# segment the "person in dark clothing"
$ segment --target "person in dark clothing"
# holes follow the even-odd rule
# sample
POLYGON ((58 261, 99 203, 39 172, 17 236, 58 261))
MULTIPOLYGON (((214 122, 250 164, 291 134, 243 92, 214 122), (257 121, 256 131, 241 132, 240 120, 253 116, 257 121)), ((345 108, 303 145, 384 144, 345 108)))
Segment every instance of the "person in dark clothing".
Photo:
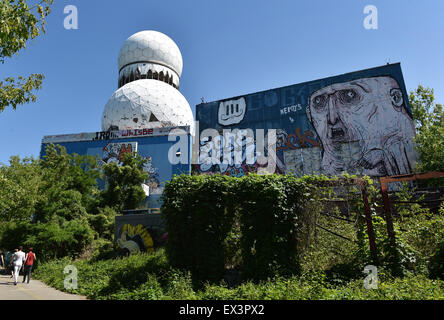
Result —
POLYGON ((27 253, 25 258, 24 273, 23 281, 22 282, 24 283, 26 279, 26 277, 28 277, 27 282, 29 284, 32 268, 35 260, 37 260, 36 257, 36 256, 33 252, 33 247, 29 248, 29 252, 27 253))
POLYGON ((3 251, 0 250, 0 270, 6 269, 5 268, 5 263, 4 258, 3 251))

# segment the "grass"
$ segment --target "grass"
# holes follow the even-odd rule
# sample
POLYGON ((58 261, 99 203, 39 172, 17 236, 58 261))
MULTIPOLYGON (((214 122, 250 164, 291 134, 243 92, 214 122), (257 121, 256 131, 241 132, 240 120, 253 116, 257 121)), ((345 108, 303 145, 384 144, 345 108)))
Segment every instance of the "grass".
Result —
POLYGON ((363 279, 342 282, 334 284, 326 280, 325 275, 321 273, 309 272, 299 277, 270 279, 259 283, 245 282, 234 288, 228 288, 225 283, 215 284, 206 284, 200 289, 194 289, 190 275, 186 273, 173 269, 169 266, 166 255, 162 249, 151 255, 142 253, 121 258, 98 261, 61 259, 55 262, 41 264, 35 274, 37 278, 49 285, 66 292, 84 295, 89 299, 136 300, 283 300, 400 300, 408 299, 421 300, 444 300, 444 280, 432 280, 423 275, 409 274, 402 278, 393 278, 382 271, 378 285, 378 289, 364 289, 363 279), (67 275, 62 272, 67 265, 74 265, 78 271, 78 289, 64 289, 64 280, 67 275))
MULTIPOLYGON (((403 277, 394 277, 387 271, 389 267, 387 260, 378 267, 378 289, 364 289, 364 279, 367 275, 362 271, 369 260, 368 241, 359 242, 356 224, 346 224, 319 216, 318 223, 337 233, 347 237, 352 241, 345 240, 321 229, 315 229, 316 233, 311 236, 309 241, 305 241, 300 253, 302 275, 288 278, 278 277, 257 283, 245 281, 233 287, 228 287, 225 282, 215 283, 196 283, 189 273, 172 268, 163 249, 158 250, 152 254, 141 253, 122 258, 111 258, 109 250, 101 250, 92 258, 74 260, 67 258, 40 264, 34 273, 35 277, 60 290, 86 296, 90 299, 121 300, 264 300, 444 300, 444 205, 437 214, 432 215, 418 206, 410 206, 406 208, 400 208, 395 224, 399 254, 402 259, 403 277), (64 281, 66 276, 63 272, 67 265, 74 265, 78 271, 78 289, 64 289, 64 281)), ((388 252, 385 246, 386 226, 383 218, 375 216, 373 221, 380 258, 388 257, 388 252)))

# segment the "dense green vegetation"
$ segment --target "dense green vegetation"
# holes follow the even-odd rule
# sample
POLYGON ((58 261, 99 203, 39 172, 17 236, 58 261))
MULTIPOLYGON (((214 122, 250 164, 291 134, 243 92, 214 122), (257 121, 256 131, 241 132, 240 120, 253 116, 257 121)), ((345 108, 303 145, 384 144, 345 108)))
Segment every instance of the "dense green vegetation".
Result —
POLYGON ((0 249, 12 251, 20 245, 27 247, 32 246, 39 253, 40 261, 68 256, 77 257, 91 250, 104 242, 108 242, 108 246, 112 246, 115 216, 129 206, 137 207, 145 195, 139 181, 147 176, 143 169, 143 161, 139 155, 125 154, 120 166, 115 163, 105 164, 100 168, 99 163, 95 157, 85 155, 67 154, 66 149, 60 146, 49 145, 46 149, 46 154, 43 159, 37 160, 30 158, 21 160, 17 157, 12 157, 9 166, 0 166, 0 243, 0 249), (107 182, 109 186, 103 190, 98 190, 98 178, 107 182), (127 179, 118 179, 122 171, 127 179))
MULTIPOLYGON (((6 58, 10 58, 17 54, 21 50, 25 49, 28 42, 46 32, 46 18, 51 11, 51 7, 54 1, 50 0, 33 1, 29 0, 0 0, 0 63, 4 63, 6 58)), ((36 101, 36 96, 32 91, 41 89, 44 74, 32 74, 28 77, 18 76, 15 78, 10 76, 0 81, 0 112, 9 106, 16 110, 17 105, 36 101)))
POLYGON ((440 300, 444 299, 444 280, 433 280, 422 274, 409 273, 401 278, 395 278, 383 269, 379 270, 378 289, 365 289, 363 285, 364 274, 358 279, 343 281, 330 278, 323 272, 305 272, 300 276, 272 278, 258 282, 246 281, 235 287, 229 287, 224 280, 217 284, 205 283, 197 289, 194 285, 190 274, 170 267, 164 250, 159 250, 153 254, 141 253, 127 257, 108 260, 77 260, 63 259, 41 265, 35 276, 51 286, 63 291, 84 295, 91 299, 134 299, 141 300, 180 299, 206 300, 215 299, 233 300, 244 299, 254 300, 271 299, 339 299, 364 300, 373 299, 377 300, 390 299, 440 300), (74 265, 78 271, 78 288, 66 290, 64 286, 65 275, 62 270, 68 265, 74 265))
MULTIPOLYGON (((239 246, 242 226, 222 230, 226 237, 222 245, 218 244, 224 265, 223 279, 212 277, 202 278, 201 270, 171 263, 170 248, 157 250, 153 255, 144 253, 113 259, 111 250, 98 249, 87 259, 63 259, 41 265, 35 275, 48 284, 64 291, 84 295, 91 299, 364 299, 444 299, 443 245, 444 241, 444 204, 434 214, 417 204, 397 204, 397 216, 394 221, 397 238, 398 267, 402 269, 402 275, 393 275, 392 249, 390 250, 385 222, 378 213, 378 193, 370 185, 369 192, 373 213, 372 218, 377 241, 378 255, 378 289, 366 289, 363 284, 367 274, 363 272, 366 265, 371 264, 366 228, 359 218, 360 201, 352 197, 346 201, 358 215, 356 221, 349 223, 320 214, 311 208, 313 223, 344 237, 340 237, 321 228, 303 228, 297 232, 301 242, 297 251, 298 270, 293 275, 276 273, 263 279, 249 279, 242 276, 242 246, 239 246), (74 265, 78 270, 78 289, 64 289, 65 275, 62 270, 68 265, 74 265)), ((218 183, 225 185, 225 192, 229 191, 227 185, 230 178, 214 176, 190 178, 177 176, 175 183, 188 187, 190 183, 203 182, 200 189, 211 187, 216 195, 221 191, 218 183)), ((206 244, 192 243, 193 236, 183 234, 182 242, 198 252, 206 248, 206 244)), ((233 179, 238 183, 249 183, 260 178, 281 183, 287 178, 252 176, 244 179, 233 179)), ((309 183, 332 181, 324 177, 305 177, 298 182, 309 183)), ((323 211, 340 216, 339 208, 327 202, 323 211)), ((399 195, 408 201, 412 194, 411 190, 405 189, 399 195)), ((217 228, 208 226, 207 231, 216 236, 217 228)), ((218 260, 205 266, 220 268, 218 260)), ((195 233, 206 238, 205 228, 195 233)), ((323 198, 316 201, 318 207, 322 207, 323 198)), ((217 237, 208 240, 217 244, 217 237)), ((354 189, 343 186, 349 191, 354 189)), ((197 200, 193 206, 199 206, 197 200)))
POLYGON ((262 175, 250 174, 241 178, 218 175, 185 175, 177 176, 166 184, 163 195, 162 213, 165 219, 168 234, 167 253, 172 266, 190 271, 195 279, 217 281, 221 279, 227 265, 232 269, 240 269, 243 279, 263 280, 271 276, 292 276, 300 273, 299 248, 302 244, 299 238, 304 228, 312 229, 322 207, 315 203, 331 192, 330 188, 321 188, 316 185, 338 180, 325 177, 308 176, 300 178, 290 175, 262 175))
POLYGON ((409 101, 412 108, 413 118, 415 123, 416 135, 415 141, 417 150, 419 157, 419 161, 417 165, 417 170, 421 172, 434 171, 444 171, 444 110, 442 105, 435 102, 434 90, 430 88, 426 88, 419 84, 416 90, 410 92, 409 101))
MULTIPOLYGON (((89 156, 69 155, 63 147, 49 145, 42 160, 11 158, 9 166, 0 166, 0 249, 12 250, 19 245, 33 246, 39 257, 35 276, 64 291, 64 267, 71 264, 78 268, 78 289, 69 291, 97 299, 444 299, 444 205, 433 211, 408 201, 417 200, 406 186, 397 196, 406 202, 395 205, 394 225, 396 234, 396 247, 387 238, 387 228, 382 212, 379 190, 365 177, 376 242, 377 261, 371 256, 361 193, 358 186, 352 183, 354 177, 345 175, 338 186, 338 179, 321 176, 266 176, 250 175, 240 179, 221 176, 178 176, 165 186, 163 213, 167 221, 168 245, 152 255, 142 254, 116 259, 113 249, 114 218, 122 210, 138 207, 145 196, 140 184, 147 176, 142 170, 143 160, 135 154, 124 155, 120 166, 114 163, 101 166, 96 158, 89 156), (364 289, 365 267, 370 264, 378 265, 379 289, 364 289), (98 178, 106 180, 106 189, 98 190, 98 178)), ((433 100, 433 91, 420 86, 410 97, 417 130, 417 148, 420 158, 419 170, 442 170, 443 108, 433 100)))

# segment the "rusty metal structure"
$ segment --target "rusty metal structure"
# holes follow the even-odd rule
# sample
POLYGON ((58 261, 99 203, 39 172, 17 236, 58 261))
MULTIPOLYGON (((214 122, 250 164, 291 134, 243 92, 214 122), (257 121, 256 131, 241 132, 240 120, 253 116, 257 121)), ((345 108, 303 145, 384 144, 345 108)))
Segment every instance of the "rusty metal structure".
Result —
POLYGON ((392 216, 391 212, 390 201, 388 194, 388 184, 391 183, 412 181, 419 180, 431 179, 436 178, 440 178, 444 177, 444 172, 428 172, 426 173, 414 173, 401 175, 381 177, 379 179, 381 191, 384 207, 385 218, 387 225, 387 232, 393 246, 395 246, 395 233, 394 229, 392 216))

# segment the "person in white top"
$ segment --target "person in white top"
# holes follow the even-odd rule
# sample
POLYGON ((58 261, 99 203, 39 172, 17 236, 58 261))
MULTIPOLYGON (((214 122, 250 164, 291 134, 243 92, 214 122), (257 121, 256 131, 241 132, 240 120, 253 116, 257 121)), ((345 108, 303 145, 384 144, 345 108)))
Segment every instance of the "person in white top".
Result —
POLYGON ((25 259, 25 254, 22 250, 23 248, 24 247, 20 246, 18 251, 14 253, 12 259, 14 271, 14 285, 17 285, 19 273, 24 263, 25 259))

